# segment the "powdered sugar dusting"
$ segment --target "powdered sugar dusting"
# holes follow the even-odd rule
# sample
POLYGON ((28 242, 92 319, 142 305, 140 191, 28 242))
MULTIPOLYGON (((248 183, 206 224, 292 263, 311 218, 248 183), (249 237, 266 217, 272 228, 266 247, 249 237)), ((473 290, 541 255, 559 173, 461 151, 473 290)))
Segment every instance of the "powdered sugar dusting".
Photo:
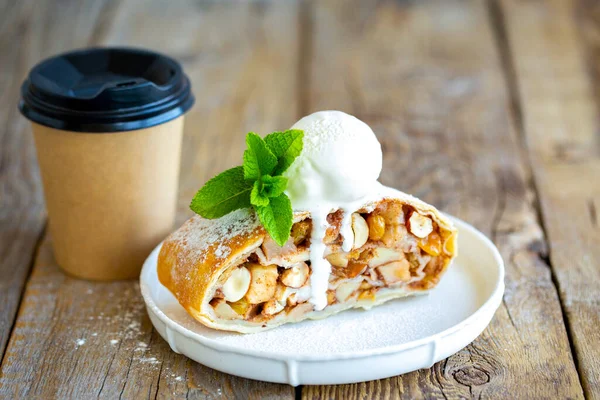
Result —
POLYGON ((320 153, 326 145, 342 140, 345 141, 351 141, 355 140, 363 135, 363 129, 372 132, 371 128, 363 122, 355 117, 339 111, 321 111, 311 115, 307 116, 298 121, 292 128, 306 131, 303 140, 303 154, 309 153, 314 154, 320 153))
POLYGON ((240 235, 250 232, 259 226, 259 222, 254 211, 250 209, 239 209, 228 214, 218 219, 209 220, 199 216, 195 216, 186 222, 182 228, 173 233, 169 239, 179 242, 181 249, 180 255, 185 256, 186 262, 193 261, 193 264, 204 261, 210 246, 217 246, 213 253, 217 259, 224 259, 230 254, 231 248, 226 244, 232 241, 239 240, 240 235))
POLYGON ((438 333, 455 325, 473 313, 487 297, 486 286, 481 284, 482 275, 480 262, 476 261, 457 259, 437 287, 428 295, 411 297, 397 300, 375 307, 368 311, 358 310, 346 311, 322 320, 283 325, 275 329, 253 334, 241 334, 210 329, 196 321, 181 307, 171 293, 157 281, 149 284, 152 298, 156 301, 159 308, 174 322, 195 333, 223 345, 232 346, 243 351, 247 350, 293 356, 314 355, 323 355, 375 350, 408 342, 438 333))

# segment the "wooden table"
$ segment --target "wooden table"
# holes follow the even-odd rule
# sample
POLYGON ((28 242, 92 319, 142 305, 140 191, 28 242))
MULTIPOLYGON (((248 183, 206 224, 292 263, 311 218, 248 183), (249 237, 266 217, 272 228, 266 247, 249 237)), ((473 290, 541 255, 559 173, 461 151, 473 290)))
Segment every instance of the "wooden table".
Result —
POLYGON ((257 2, 102 0, 62 1, 0 1, 0 359, 0 398, 175 398, 428 398, 600 398, 600 143, 597 99, 600 93, 600 3, 589 0, 500 0, 257 2), (382 182, 414 194, 475 225, 498 244, 507 266, 506 295, 490 326, 473 344, 429 369, 379 381, 337 386, 292 387, 241 379, 209 369, 171 351, 150 325, 136 282, 92 283, 68 278, 57 268, 45 228, 47 219, 29 124, 16 109, 20 85, 30 67, 43 58, 68 49, 98 45, 139 45, 163 51, 179 59, 192 80, 197 103, 186 119, 178 224, 190 216, 188 201, 205 180, 224 169, 240 163, 246 131, 263 133, 288 127, 298 118, 316 110, 341 109, 367 121, 377 134, 385 150, 382 182))

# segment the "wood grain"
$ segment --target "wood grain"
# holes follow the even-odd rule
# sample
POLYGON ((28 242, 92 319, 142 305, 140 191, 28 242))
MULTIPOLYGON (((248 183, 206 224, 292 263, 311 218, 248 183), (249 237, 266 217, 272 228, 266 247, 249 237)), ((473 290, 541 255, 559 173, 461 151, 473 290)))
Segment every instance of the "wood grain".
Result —
MULTIPOLYGON (((597 67, 597 59, 586 56, 586 49, 592 56, 597 45, 600 24, 591 17, 599 12, 598 5, 587 1, 581 4, 580 16, 586 21, 584 36, 587 40, 587 47, 580 34, 579 21, 574 18, 578 2, 572 1, 522 2, 503 0, 501 4, 504 15, 523 117, 523 131, 529 152, 539 195, 543 219, 550 246, 550 259, 565 313, 585 394, 589 398, 600 398, 600 292, 598 284, 600 280, 600 225, 598 221, 600 186, 600 150, 598 136, 598 107, 588 73, 597 67), (595 63, 588 68, 586 61, 595 63)), ((598 76, 594 75, 596 84, 598 76)))
MULTIPOLYGON (((0 120, 0 195, 0 360, 4 353, 17 311, 21 295, 30 267, 35 247, 45 223, 45 217, 41 192, 39 188, 39 177, 35 168, 34 153, 31 135, 25 133, 25 123, 18 113, 15 100, 18 96, 21 75, 20 70, 22 63, 18 56, 18 48, 9 40, 16 35, 19 27, 3 18, 0 22, 0 62, 4 68, 0 76, 0 120)), ((19 7, 9 8, 7 2, 2 9, 9 17, 16 17, 27 8, 22 2, 19 7)))
POLYGON ((490 326, 472 345, 429 369, 389 379, 352 385, 304 387, 301 396, 306 399, 345 398, 455 398, 478 397, 501 398, 581 398, 583 393, 571 355, 557 294, 546 259, 546 241, 536 217, 535 200, 526 159, 514 128, 502 68, 485 2, 474 1, 382 2, 318 2, 309 16, 313 36, 307 99, 308 111, 335 108, 349 112, 370 123, 384 147, 383 182, 412 193, 473 224, 493 239, 499 247, 507 266, 506 291, 503 303, 490 326))
POLYGON ((0 398, 294 398, 293 388, 237 378, 205 367, 173 352, 151 327, 136 282, 92 283, 67 278, 57 267, 51 252, 51 238, 46 236, 40 246, 15 323, 15 314, 46 217, 29 126, 15 108, 19 87, 28 69, 41 58, 75 47, 94 45, 138 45, 163 51, 181 60, 193 83, 198 103, 186 118, 178 223, 189 217, 188 202, 197 188, 212 175, 240 162, 246 131, 266 132, 287 127, 300 116, 321 109, 343 109, 372 125, 384 148, 383 182, 414 194, 475 225, 498 244, 507 266, 506 295, 491 325, 472 345, 429 369, 394 378, 351 385, 303 387, 302 398, 580 398, 599 398, 599 254, 600 224, 597 100, 600 79, 597 72, 598 5, 589 0, 543 1, 491 0, 489 4, 475 0, 379 1, 250 2, 129 0, 105 1, 0 1, 0 105, 0 269, 0 398))
MULTIPOLYGON (((92 32, 77 39, 90 44, 131 45, 144 46, 165 52, 181 60, 192 81, 197 100, 186 121, 182 166, 179 222, 187 218, 189 200, 202 183, 217 172, 241 162, 245 133, 251 130, 264 134, 277 128, 290 126, 297 117, 296 101, 298 53, 296 3, 252 3, 179 1, 167 4, 157 1, 127 1, 114 3, 108 8, 86 17, 74 14, 67 20, 77 27, 87 26, 92 32)), ((37 257, 0 373, 0 398, 118 398, 285 398, 294 398, 294 388, 238 378, 209 369, 172 352, 152 328, 136 282, 92 283, 68 278, 58 269, 51 253, 51 239, 46 237, 37 257)), ((31 18, 44 19, 41 28, 35 19, 24 21, 25 41, 57 41, 60 37, 54 30, 42 31, 48 26, 69 31, 65 20, 50 13, 47 18, 58 21, 44 20, 46 9, 26 14, 31 18)), ((57 43, 51 53, 63 50, 57 43)), ((85 13, 86 5, 75 8, 85 13)))
POLYGON ((93 21, 106 4, 102 1, 66 5, 59 10, 50 3, 26 0, 19 2, 3 1, 0 7, 0 63, 2 70, 0 77, 0 149, 0 359, 3 354, 14 321, 25 282, 28 276, 38 241, 45 225, 46 216, 34 147, 28 121, 21 116, 17 108, 21 84, 31 66, 45 57, 67 48, 85 46, 94 29, 93 21), (78 22, 73 25, 48 23, 58 18, 78 22))

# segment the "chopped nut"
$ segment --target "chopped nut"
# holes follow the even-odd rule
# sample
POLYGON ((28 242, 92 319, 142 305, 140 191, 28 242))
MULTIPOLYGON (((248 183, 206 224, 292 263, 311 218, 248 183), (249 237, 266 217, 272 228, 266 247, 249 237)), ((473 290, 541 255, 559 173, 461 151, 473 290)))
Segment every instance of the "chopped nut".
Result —
POLYGON ((360 281, 348 281, 339 285, 336 291, 336 297, 339 302, 343 302, 347 300, 359 287, 363 283, 360 281))
POLYGON ((337 267, 343 268, 347 267, 348 263, 348 255, 345 253, 332 253, 326 257, 330 264, 337 267))
POLYGON ((294 289, 292 289, 286 286, 279 283, 278 282, 276 289, 274 297, 277 301, 284 305, 285 305, 288 297, 293 293, 294 293, 294 289))
POLYGON ((213 307, 215 315, 219 318, 229 320, 242 318, 224 299, 217 299, 219 298, 211 300, 210 305, 213 307))
POLYGON ((264 315, 273 315, 278 313, 284 309, 284 305, 280 303, 274 299, 272 299, 265 303, 264 302, 262 313, 264 315))
POLYGON ((311 228, 311 222, 306 220, 298 222, 293 225, 291 231, 291 236, 293 239, 293 244, 297 245, 303 242, 308 236, 310 232, 311 228))
POLYGON ((366 263, 362 263, 351 261, 353 262, 349 262, 347 267, 344 272, 348 278, 353 278, 363 273, 366 268, 367 268, 367 264, 366 263))
POLYGON ((223 285, 222 290, 223 295, 225 299, 229 302, 235 302, 241 299, 246 293, 250 285, 251 275, 248 269, 242 266, 233 270, 223 285))
POLYGON ((433 224, 431 219, 416 212, 412 212, 407 222, 408 228, 410 232, 419 238, 424 238, 428 235, 433 231, 433 224))
POLYGON ((382 215, 376 214, 370 214, 367 218, 367 222, 369 230, 369 239, 373 241, 378 241, 382 239, 385 232, 385 220, 382 215))
POLYGON ((387 285, 390 285, 402 281, 408 281, 410 278, 409 262, 405 259, 404 260, 389 263, 378 267, 376 269, 378 273, 387 285))
POLYGON ((286 305, 289 306, 294 306, 298 304, 297 293, 294 292, 289 295, 286 300, 286 305))
POLYGON ((369 267, 375 267, 386 264, 393 261, 397 261, 401 260, 405 258, 404 253, 391 249, 384 247, 379 247, 372 251, 373 256, 368 263, 369 267))
POLYGON ((399 246, 403 239, 408 233, 405 225, 386 225, 385 230, 384 237, 383 235, 382 241, 386 247, 395 247, 399 246))
POLYGON ((404 223, 404 214, 403 210, 402 205, 396 202, 391 202, 387 204, 388 205, 377 213, 384 218, 386 224, 399 225, 404 223))
POLYGON ((251 274, 251 279, 248 291, 247 292, 245 298, 249 303, 256 304, 267 301, 274 297, 277 285, 278 273, 276 265, 264 266, 258 264, 248 263, 248 268, 251 274))
POLYGON ((306 263, 301 262, 287 269, 282 273, 281 278, 281 282, 287 286, 294 288, 298 288, 302 287, 307 280, 310 274, 310 269, 306 263))
POLYGON ((357 213, 352 213, 352 229, 354 233, 354 241, 353 248, 359 248, 363 246, 367 242, 369 235, 369 229, 366 221, 361 215, 357 213))

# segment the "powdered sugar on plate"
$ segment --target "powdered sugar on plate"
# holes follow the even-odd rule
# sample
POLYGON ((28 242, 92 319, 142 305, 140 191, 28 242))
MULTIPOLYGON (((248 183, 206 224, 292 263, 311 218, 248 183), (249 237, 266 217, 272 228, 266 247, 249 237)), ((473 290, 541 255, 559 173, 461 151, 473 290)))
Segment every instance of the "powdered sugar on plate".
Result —
POLYGON ((156 281, 153 285, 152 295, 159 307, 172 321, 188 330, 220 344, 246 350, 301 356, 317 354, 324 356, 351 352, 375 350, 408 342, 443 331, 472 314, 481 303, 483 297, 473 277, 479 273, 473 270, 477 266, 467 265, 455 261, 436 289, 427 295, 410 297, 389 302, 366 311, 360 309, 346 311, 325 319, 284 325, 275 329, 255 334, 240 334, 232 332, 214 330, 206 327, 195 320, 181 307, 171 293, 156 281))
POLYGON ((500 254, 492 243, 474 228, 458 220, 453 220, 459 231, 458 240, 461 251, 438 286, 429 295, 395 300, 367 311, 347 311, 322 320, 289 324, 265 332, 245 335, 209 329, 196 321, 182 308, 170 292, 158 282, 157 271, 158 248, 148 257, 142 271, 140 288, 153 323, 160 334, 174 350, 214 369, 247 378, 294 385, 307 384, 340 384, 379 379, 428 367, 465 347, 479 335, 489 323, 501 302, 504 289, 504 268, 500 254))

